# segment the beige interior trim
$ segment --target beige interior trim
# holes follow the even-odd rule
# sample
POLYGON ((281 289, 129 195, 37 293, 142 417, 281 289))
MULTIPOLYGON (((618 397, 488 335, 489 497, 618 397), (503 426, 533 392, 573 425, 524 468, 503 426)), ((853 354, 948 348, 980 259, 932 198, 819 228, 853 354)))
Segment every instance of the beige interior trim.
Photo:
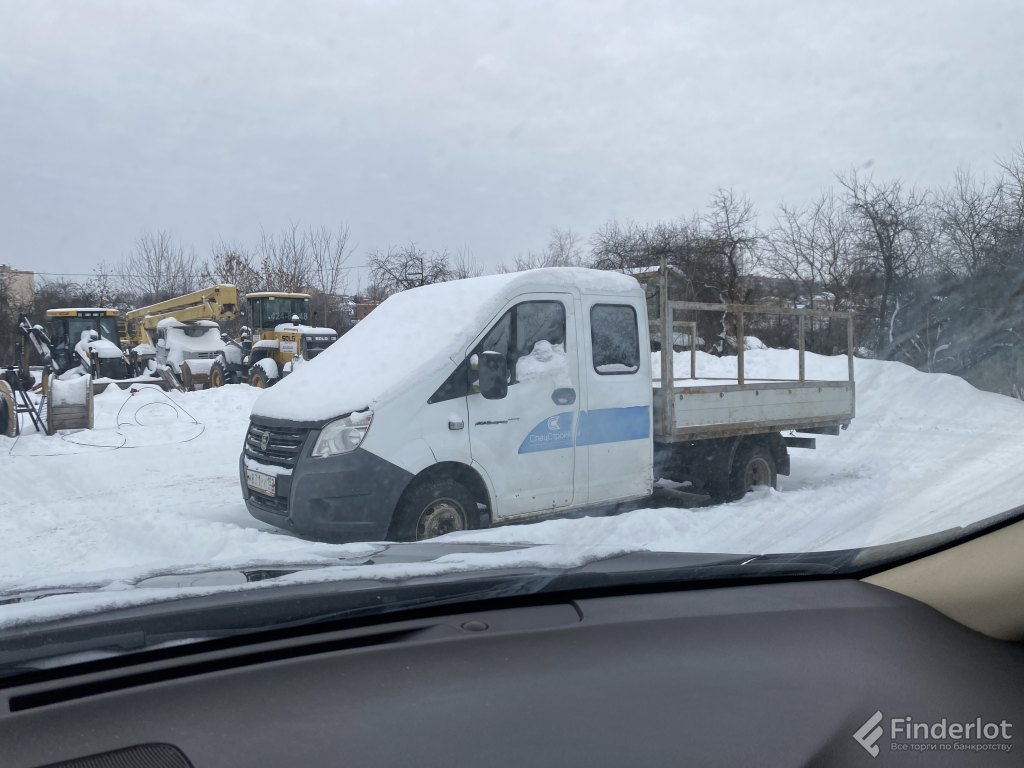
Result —
POLYGON ((864 581, 905 595, 927 604, 958 622, 996 639, 1024 641, 1024 521, 1013 524, 959 545, 868 577, 864 581))

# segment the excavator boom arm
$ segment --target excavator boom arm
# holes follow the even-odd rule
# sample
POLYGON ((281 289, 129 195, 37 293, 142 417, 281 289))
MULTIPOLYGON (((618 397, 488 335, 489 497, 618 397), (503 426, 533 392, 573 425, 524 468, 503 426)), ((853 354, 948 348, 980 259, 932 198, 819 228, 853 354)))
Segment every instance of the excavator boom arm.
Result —
POLYGON ((233 320, 238 314, 238 293, 235 285, 219 284, 178 297, 129 311, 125 315, 130 343, 134 345, 152 342, 152 336, 160 321, 172 317, 184 323, 206 320, 221 322, 233 320))

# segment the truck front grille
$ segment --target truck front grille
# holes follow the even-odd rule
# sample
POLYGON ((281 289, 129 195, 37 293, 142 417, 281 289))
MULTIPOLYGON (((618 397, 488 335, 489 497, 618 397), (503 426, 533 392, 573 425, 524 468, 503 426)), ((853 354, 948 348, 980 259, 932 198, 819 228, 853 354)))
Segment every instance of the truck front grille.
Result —
POLYGON ((260 462, 287 467, 294 467, 308 433, 308 429, 298 428, 268 427, 251 423, 245 439, 244 453, 248 457, 260 462))

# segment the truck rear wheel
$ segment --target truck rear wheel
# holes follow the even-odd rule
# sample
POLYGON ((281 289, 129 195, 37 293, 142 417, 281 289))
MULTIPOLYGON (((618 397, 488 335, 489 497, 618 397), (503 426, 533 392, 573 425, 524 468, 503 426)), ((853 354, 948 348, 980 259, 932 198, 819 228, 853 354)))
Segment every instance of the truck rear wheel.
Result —
POLYGON ((452 479, 443 478, 419 483, 408 490, 399 503, 390 533, 392 538, 403 541, 420 541, 456 531, 466 530, 473 526, 477 515, 476 501, 471 492, 462 484, 452 479))
POLYGON ((716 478, 707 486, 711 499, 719 503, 739 500, 749 491, 756 487, 766 487, 777 488, 778 478, 776 459, 768 445, 761 441, 744 440, 737 448, 728 476, 716 478))

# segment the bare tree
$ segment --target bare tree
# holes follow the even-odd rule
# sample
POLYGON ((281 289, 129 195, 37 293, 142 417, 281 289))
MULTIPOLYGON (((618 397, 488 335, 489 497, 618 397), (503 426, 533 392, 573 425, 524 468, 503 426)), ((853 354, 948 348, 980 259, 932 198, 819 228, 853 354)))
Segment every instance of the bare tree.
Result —
POLYGON ((135 296, 140 303, 152 303, 196 290, 200 273, 199 261, 194 248, 187 248, 177 243, 166 230, 146 232, 139 236, 130 255, 123 260, 119 269, 124 289, 135 296))
POLYGON ((1005 197, 1002 182, 991 184, 984 179, 976 180, 970 172, 961 170, 956 173, 952 186, 939 191, 935 198, 937 234, 936 252, 938 265, 945 271, 956 276, 972 276, 978 274, 992 256, 998 239, 998 222, 1005 197))
POLYGON ((478 277, 483 274, 483 270, 468 249, 462 248, 454 256, 450 257, 450 261, 452 274, 452 279, 464 279, 474 277, 478 277))
POLYGON ((335 230, 330 230, 325 227, 311 228, 305 233, 310 257, 310 286, 314 293, 314 310, 320 309, 323 324, 341 324, 341 319, 339 311, 339 294, 344 292, 347 284, 346 264, 351 254, 349 243, 350 234, 347 225, 342 224, 335 230))
POLYGON ((718 266, 722 281, 722 299, 728 302, 741 302, 746 300, 747 293, 744 278, 760 257, 759 245, 761 238, 756 226, 756 212, 750 200, 745 197, 737 197, 732 190, 719 189, 714 195, 707 212, 701 219, 701 231, 702 247, 708 258, 718 266))
POLYGON ((885 183, 875 183, 870 177, 862 178, 854 171, 846 176, 838 176, 839 181, 846 191, 846 203, 854 216, 861 257, 878 272, 881 278, 881 292, 877 317, 880 344, 884 346, 892 343, 892 310, 895 293, 901 284, 916 274, 927 251, 928 240, 926 231, 927 195, 914 189, 908 189, 898 180, 885 183), (887 328, 889 342, 882 341, 887 328))
POLYGON ((298 224, 293 223, 278 235, 268 234, 264 229, 254 251, 258 261, 263 289, 287 292, 304 292, 310 290, 313 269, 311 254, 307 236, 300 231, 298 224))
POLYGON ((457 279, 460 273, 447 252, 426 252, 412 243, 402 247, 390 247, 385 251, 378 250, 371 253, 368 260, 372 290, 378 296, 386 296, 415 287, 457 279))
POLYGON ((569 228, 563 229, 557 227, 552 229, 548 243, 542 251, 538 252, 531 251, 524 255, 515 257, 511 267, 500 266, 499 271, 504 272, 510 272, 547 267, 576 267, 585 265, 586 259, 583 250, 583 240, 569 228))
POLYGON ((997 163, 1003 172, 1003 178, 1000 184, 1000 197, 998 227, 998 239, 995 256, 1001 268, 1019 268, 1024 264, 1024 145, 1021 145, 1008 160, 1001 160, 997 163))
POLYGON ((89 295, 91 299, 90 303, 100 307, 108 307, 126 311, 133 307, 135 298, 124 289, 122 277, 115 273, 115 268, 105 262, 100 262, 93 270, 93 276, 85 285, 80 287, 80 293, 89 295))
POLYGON ((764 265, 773 276, 791 283, 805 298, 812 309, 818 303, 821 292, 825 292, 827 309, 838 309, 844 304, 856 258, 853 227, 849 212, 831 189, 804 208, 797 208, 781 205, 776 216, 776 225, 765 240, 766 246, 764 265))
POLYGON ((210 261, 203 270, 203 280, 207 282, 221 283, 235 285, 241 297, 261 288, 261 275, 254 262, 252 253, 244 246, 238 243, 230 243, 220 240, 212 248, 210 261))

